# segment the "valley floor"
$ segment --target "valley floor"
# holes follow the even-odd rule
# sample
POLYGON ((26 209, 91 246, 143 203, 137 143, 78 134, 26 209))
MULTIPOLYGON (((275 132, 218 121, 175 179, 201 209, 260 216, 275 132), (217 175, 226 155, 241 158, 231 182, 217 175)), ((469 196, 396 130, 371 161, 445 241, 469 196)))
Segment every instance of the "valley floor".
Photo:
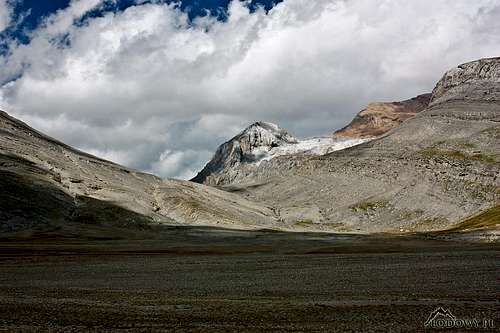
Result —
POLYGON ((231 231, 205 228, 175 228, 162 239, 145 241, 92 241, 44 239, 0 242, 0 331, 15 332, 210 332, 425 332, 424 323, 433 310, 441 306, 460 318, 490 319, 500 327, 499 245, 436 240, 421 236, 374 236, 231 231))

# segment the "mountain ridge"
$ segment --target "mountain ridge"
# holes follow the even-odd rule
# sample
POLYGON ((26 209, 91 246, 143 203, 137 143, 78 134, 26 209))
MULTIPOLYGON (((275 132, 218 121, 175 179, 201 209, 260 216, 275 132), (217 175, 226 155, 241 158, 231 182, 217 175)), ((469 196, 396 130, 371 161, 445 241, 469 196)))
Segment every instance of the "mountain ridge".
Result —
POLYGON ((367 139, 357 138, 346 138, 338 136, 332 136, 316 137, 300 140, 294 137, 276 124, 265 122, 255 122, 238 134, 218 147, 213 157, 206 165, 191 181, 203 184, 214 185, 225 185, 255 172, 259 169, 261 163, 265 163, 279 156, 288 156, 301 154, 308 155, 319 155, 365 142, 367 139))
POLYGON ((351 145, 336 137, 329 137, 300 140, 274 124, 259 122, 253 124, 227 143, 231 163, 221 163, 222 171, 209 186, 181 180, 163 179, 118 165, 79 151, 39 132, 5 113, 0 113, 0 186, 4 189, 0 195, 0 233, 4 235, 58 232, 71 237, 114 235, 119 228, 129 237, 160 225, 206 225, 240 229, 269 229, 363 233, 389 232, 393 233, 438 231, 458 227, 460 221, 488 210, 487 230, 497 230, 499 224, 490 219, 500 198, 500 57, 463 64, 447 72, 437 84, 428 107, 381 136, 351 145), (310 148, 322 143, 324 150, 310 148))
POLYGON ((277 220, 271 209, 248 201, 243 198, 216 189, 185 181, 166 179, 121 166, 75 149, 33 129, 24 123, 4 113, 0 113, 0 185, 3 189, 3 200, 0 200, 0 231, 9 232, 22 232, 36 226, 43 229, 64 228, 76 225, 119 227, 121 221, 130 220, 129 227, 134 228, 146 224, 152 225, 173 224, 213 225, 247 229, 259 227, 272 227, 277 220), (39 212, 35 216, 29 212, 39 212), (37 198, 29 201, 25 198, 37 198), (105 216, 114 216, 111 220, 105 216))
POLYGON ((358 138, 362 138, 369 137, 373 138, 384 134, 400 125, 403 122, 413 117, 418 113, 426 109, 430 101, 432 94, 428 93, 419 95, 410 99, 398 102, 371 102, 366 108, 359 112, 349 124, 335 132, 335 135, 358 138))
POLYGON ((340 231, 359 230, 371 232, 408 232, 446 229, 465 218, 495 206, 500 199, 500 125, 500 85, 499 78, 500 58, 479 60, 461 65, 445 73, 435 87, 431 105, 399 126, 368 142, 345 149, 319 156, 294 156, 278 157, 248 176, 226 184, 221 188, 242 194, 256 201, 273 205, 284 221, 301 224, 310 230, 340 231), (448 90, 439 88, 448 85, 448 90), (457 75, 457 71, 468 75, 457 75), (487 67, 489 74, 483 74, 487 67))

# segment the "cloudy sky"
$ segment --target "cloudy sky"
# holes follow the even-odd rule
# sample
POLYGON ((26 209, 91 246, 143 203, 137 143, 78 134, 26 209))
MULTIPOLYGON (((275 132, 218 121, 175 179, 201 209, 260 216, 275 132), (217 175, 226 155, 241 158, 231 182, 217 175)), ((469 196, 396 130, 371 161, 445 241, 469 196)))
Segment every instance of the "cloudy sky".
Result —
POLYGON ((275 122, 299 137, 327 134, 342 126, 370 101, 403 100, 431 90, 444 71, 461 63, 483 57, 500 56, 500 0, 299 0, 242 2, 222 0, 200 1, 88 0, 0 0, 0 108, 58 139, 91 153, 125 165, 164 176, 190 178, 205 164, 219 144, 230 138, 250 123, 259 120, 275 122))

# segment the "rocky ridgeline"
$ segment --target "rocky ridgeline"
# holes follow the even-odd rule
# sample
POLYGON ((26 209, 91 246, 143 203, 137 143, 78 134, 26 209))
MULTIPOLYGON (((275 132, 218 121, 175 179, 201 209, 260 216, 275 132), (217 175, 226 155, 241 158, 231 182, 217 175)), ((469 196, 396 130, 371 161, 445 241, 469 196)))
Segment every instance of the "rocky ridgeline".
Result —
POLYGON ((472 101, 484 103, 497 103, 500 99, 500 58, 495 58, 483 59, 463 64, 447 72, 437 84, 433 91, 430 106, 435 106, 446 102, 455 101, 472 101))
POLYGON ((413 117, 418 113, 426 109, 430 101, 431 94, 423 94, 411 99, 400 102, 375 102, 370 104, 356 115, 352 122, 345 127, 335 132, 335 135, 344 136, 354 138, 359 138, 376 137, 386 133, 392 129, 397 127, 403 122, 413 117))
MULTIPOLYGON (((299 140, 275 125, 261 122, 254 124, 220 147, 213 158, 194 180, 219 186, 222 190, 192 182, 159 178, 106 161, 74 149, 38 132, 16 119, 0 111, 0 235, 35 235, 43 233, 52 237, 151 237, 141 234, 158 224, 223 226, 233 228, 273 228, 287 230, 346 232, 406 232, 440 230, 455 226, 461 221, 482 212, 488 217, 479 224, 467 224, 468 228, 477 227, 498 228, 498 204, 500 196, 500 58, 480 60, 462 65, 446 73, 434 89, 429 106, 425 110, 408 112, 414 115, 396 127, 390 125, 392 129, 377 138, 364 142, 357 138, 346 141, 334 137, 299 140)), ((420 105, 428 98, 420 98, 420 105)))
POLYGON ((243 172, 244 165, 259 161, 266 150, 286 144, 292 144, 299 141, 291 135, 285 130, 280 128, 274 124, 265 122, 255 122, 233 138, 220 146, 217 150, 212 160, 191 180, 195 182, 216 185, 222 182, 230 182, 237 177, 239 173, 243 172), (222 175, 222 177, 217 176, 222 175))
POLYGON ((296 139, 285 130, 274 124, 265 122, 255 122, 233 138, 219 147, 213 157, 204 168, 192 181, 209 185, 226 185, 250 178, 254 175, 258 176, 266 172, 266 168, 270 168, 277 157, 298 156, 303 155, 308 156, 321 155, 363 143, 367 139, 357 138, 349 138, 338 136, 317 137, 301 140, 296 139))
POLYGON ((99 237, 141 237, 140 230, 149 230, 153 225, 169 224, 210 225, 249 229, 260 227, 272 227, 277 221, 272 210, 262 205, 247 201, 239 196, 187 181, 163 179, 112 163, 74 149, 35 130, 4 112, 0 112, 0 203, 0 232, 6 233, 45 232, 51 230, 56 234, 99 237))
POLYGON ((204 184, 221 186, 250 180, 269 173, 268 168, 274 169, 274 162, 279 162, 288 156, 292 156, 296 159, 301 155, 321 155, 353 146, 370 140, 386 133, 423 110, 428 106, 432 94, 425 94, 400 102, 382 102, 370 103, 367 108, 358 113, 351 123, 329 137, 323 137, 299 140, 275 124, 264 122, 256 122, 222 145, 217 149, 213 157, 192 181, 204 184))
POLYGON ((272 205, 285 222, 307 230, 379 232, 383 231, 400 232, 437 230, 450 227, 467 217, 496 205, 500 199, 500 101, 498 91, 500 87, 498 69, 500 59, 496 58, 468 63, 446 73, 434 89, 429 107, 377 139, 346 149, 320 156, 295 156, 277 157, 248 176, 226 186, 227 191, 234 191, 260 202, 272 205))

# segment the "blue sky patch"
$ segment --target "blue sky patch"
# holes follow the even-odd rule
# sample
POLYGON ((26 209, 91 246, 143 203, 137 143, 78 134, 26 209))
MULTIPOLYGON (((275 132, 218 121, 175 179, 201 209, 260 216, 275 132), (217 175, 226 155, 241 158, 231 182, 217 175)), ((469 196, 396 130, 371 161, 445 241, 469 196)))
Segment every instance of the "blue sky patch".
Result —
MULTIPOLYGON (((20 0, 15 5, 13 18, 11 26, 0 34, 0 52, 5 53, 7 49, 6 41, 13 40, 23 43, 29 43, 29 33, 38 27, 44 18, 54 13, 58 10, 68 7, 70 0, 52 0, 48 1, 32 0, 20 0)), ((180 8, 188 14, 190 19, 200 16, 204 16, 208 13, 216 17, 220 20, 225 20, 228 6, 231 0, 184 0, 180 1, 166 0, 162 2, 169 3, 178 2, 180 8)), ((90 12, 77 23, 85 22, 86 19, 101 16, 108 12, 119 12, 138 3, 148 3, 152 1, 123 0, 105 2, 101 8, 90 12)), ((249 4, 249 8, 253 11, 260 6, 269 11, 276 3, 282 2, 282 0, 252 0, 249 4)))

